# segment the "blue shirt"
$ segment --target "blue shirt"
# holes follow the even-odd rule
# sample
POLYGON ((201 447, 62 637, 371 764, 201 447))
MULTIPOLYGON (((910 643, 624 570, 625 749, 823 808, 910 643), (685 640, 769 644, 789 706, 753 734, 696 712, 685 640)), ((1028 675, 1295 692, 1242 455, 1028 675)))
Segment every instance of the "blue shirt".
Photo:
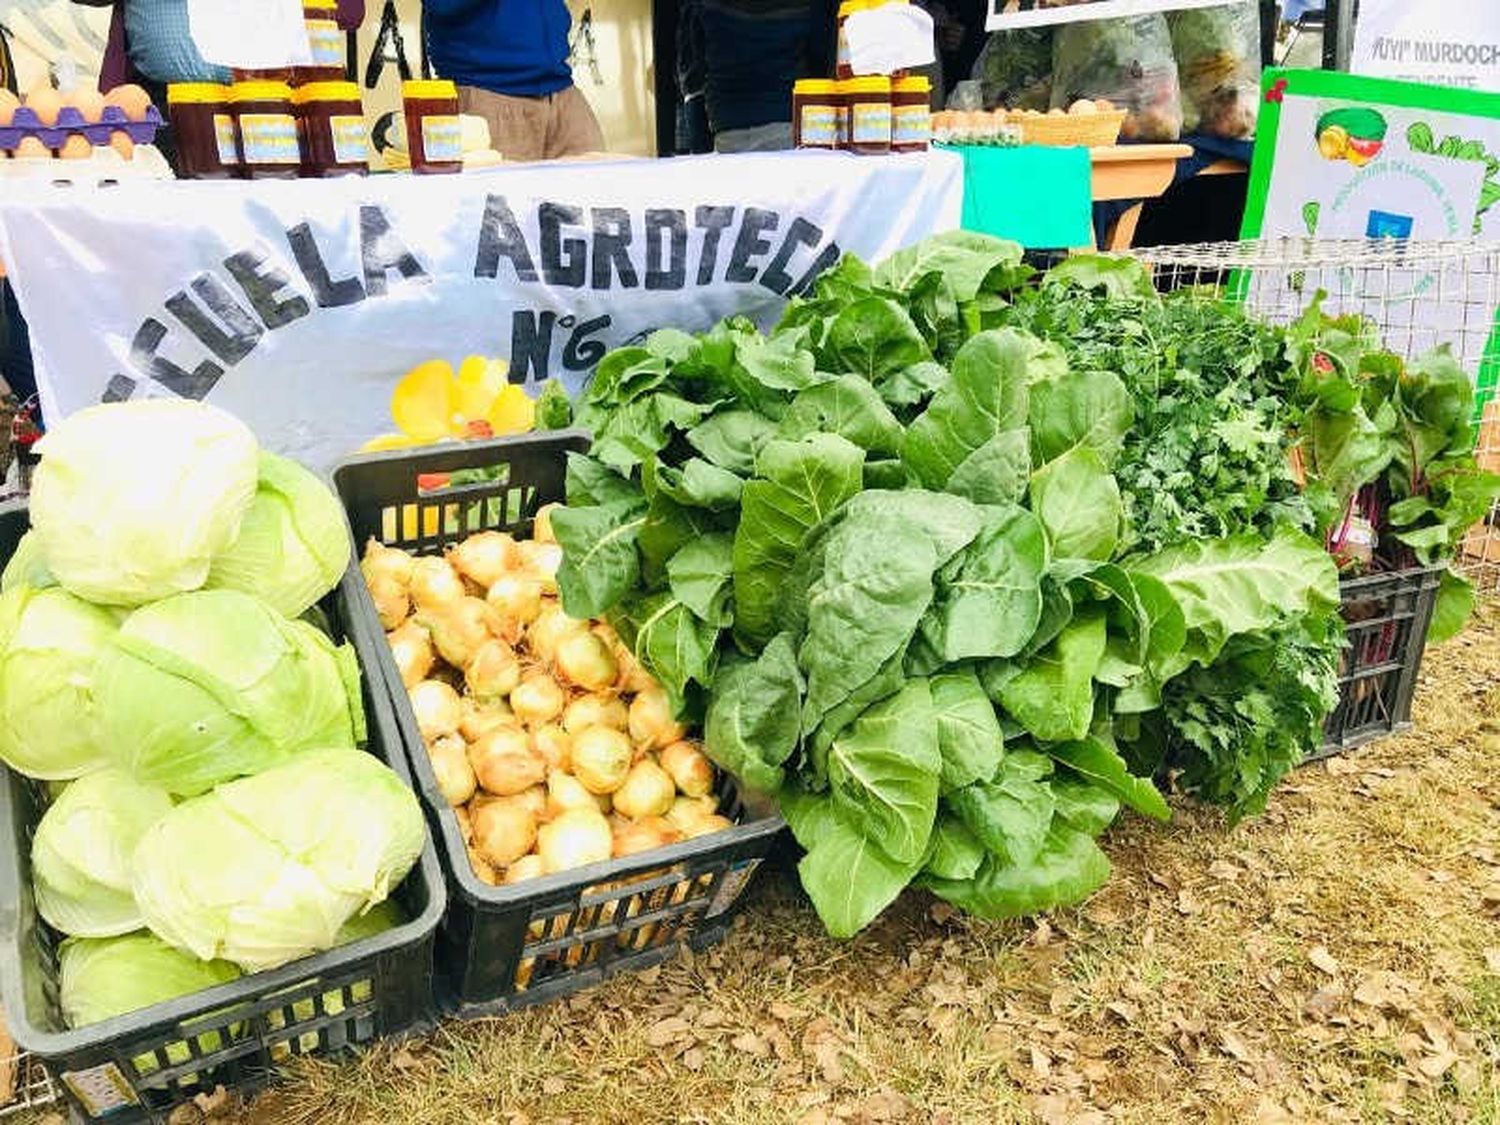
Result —
POLYGON ((563 0, 424 0, 424 26, 429 56, 436 73, 459 84, 513 96, 538 96, 556 93, 572 85, 572 73, 568 62, 571 16, 563 0))
POLYGON ((152 81, 164 84, 184 82, 229 82, 229 69, 207 63, 199 53, 190 33, 187 0, 125 0, 124 13, 127 54, 134 69, 152 81))
POLYGON ((715 133, 791 121, 792 84, 799 78, 832 74, 834 31, 832 0, 703 0, 699 6, 706 73, 706 109, 715 133))

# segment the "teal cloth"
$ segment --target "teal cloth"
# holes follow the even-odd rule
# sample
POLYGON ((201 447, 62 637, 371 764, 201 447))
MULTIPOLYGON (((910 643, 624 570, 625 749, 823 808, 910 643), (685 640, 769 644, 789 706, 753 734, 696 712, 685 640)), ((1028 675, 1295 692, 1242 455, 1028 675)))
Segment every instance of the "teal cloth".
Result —
POLYGON ((1086 148, 953 146, 963 159, 965 175, 962 223, 963 229, 1015 240, 1029 249, 1059 249, 1089 246, 1092 241, 1092 164, 1086 148))

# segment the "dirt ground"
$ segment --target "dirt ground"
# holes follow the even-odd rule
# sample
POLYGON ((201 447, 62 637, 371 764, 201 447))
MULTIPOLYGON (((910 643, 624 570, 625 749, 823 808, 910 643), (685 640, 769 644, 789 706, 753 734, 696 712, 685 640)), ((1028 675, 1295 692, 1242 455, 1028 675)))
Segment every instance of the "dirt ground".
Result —
POLYGON ((238 1114, 238 1121, 306 1125, 475 1122, 532 1123, 981 1123, 1500 1122, 1500 606, 1492 602, 1465 636, 1428 654, 1414 732, 1295 774, 1262 819, 1228 832, 1214 814, 1183 807, 1166 829, 1126 819, 1106 839, 1116 874, 1086 906, 1040 921, 993 924, 968 920, 927 897, 912 893, 855 942, 827 939, 788 875, 763 876, 732 936, 714 950, 528 1013, 445 1027, 421 1042, 377 1049, 348 1065, 315 1064, 238 1114))

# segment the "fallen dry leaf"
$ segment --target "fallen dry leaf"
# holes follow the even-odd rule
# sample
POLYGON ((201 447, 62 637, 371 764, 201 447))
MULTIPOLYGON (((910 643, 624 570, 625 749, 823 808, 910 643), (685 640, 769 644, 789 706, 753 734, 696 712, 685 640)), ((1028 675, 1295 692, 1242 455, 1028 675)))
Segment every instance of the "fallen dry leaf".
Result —
POLYGON ((1225 1053, 1240 1061, 1247 1061, 1250 1057, 1251 1053, 1249 1048, 1235 1031, 1226 1028, 1219 1031, 1219 1041, 1225 1053))
POLYGON ((1328 975, 1333 976, 1337 975, 1340 968, 1339 963, 1324 946, 1318 945, 1309 951, 1308 959, 1313 966, 1328 975))

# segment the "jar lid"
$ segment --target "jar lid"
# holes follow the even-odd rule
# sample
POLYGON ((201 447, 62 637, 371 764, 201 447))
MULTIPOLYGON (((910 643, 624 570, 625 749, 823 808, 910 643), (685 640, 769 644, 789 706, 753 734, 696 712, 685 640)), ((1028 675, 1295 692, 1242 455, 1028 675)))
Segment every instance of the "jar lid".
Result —
POLYGON ((914 75, 895 80, 892 85, 893 92, 900 93, 919 93, 930 94, 932 88, 930 78, 920 75, 914 75))
POLYGON ((886 76, 865 76, 845 80, 845 91, 852 94, 869 93, 891 93, 891 79, 886 76))
POLYGON ((214 104, 226 101, 229 95, 229 86, 213 83, 174 83, 167 86, 167 104, 214 104))
POLYGON ((337 0, 302 0, 302 6, 304 13, 311 12, 336 12, 337 8, 337 0))
POLYGON ((292 94, 291 87, 285 82, 262 80, 250 80, 236 83, 230 88, 230 100, 234 102, 257 101, 290 101, 292 94))
POLYGON ((324 101, 331 102, 361 102, 360 88, 356 83, 347 81, 326 81, 305 84, 294 91, 292 96, 295 104, 324 101))
POLYGON ((403 99, 456 99, 458 95, 456 84, 450 80, 419 79, 403 81, 401 89, 403 99))
POLYGON ((815 95, 832 95, 838 92, 838 83, 830 79, 800 79, 795 82, 793 89, 794 94, 815 95))
POLYGON ((872 7, 870 0, 842 0, 838 8, 837 13, 837 18, 844 18, 856 11, 860 11, 872 7))

